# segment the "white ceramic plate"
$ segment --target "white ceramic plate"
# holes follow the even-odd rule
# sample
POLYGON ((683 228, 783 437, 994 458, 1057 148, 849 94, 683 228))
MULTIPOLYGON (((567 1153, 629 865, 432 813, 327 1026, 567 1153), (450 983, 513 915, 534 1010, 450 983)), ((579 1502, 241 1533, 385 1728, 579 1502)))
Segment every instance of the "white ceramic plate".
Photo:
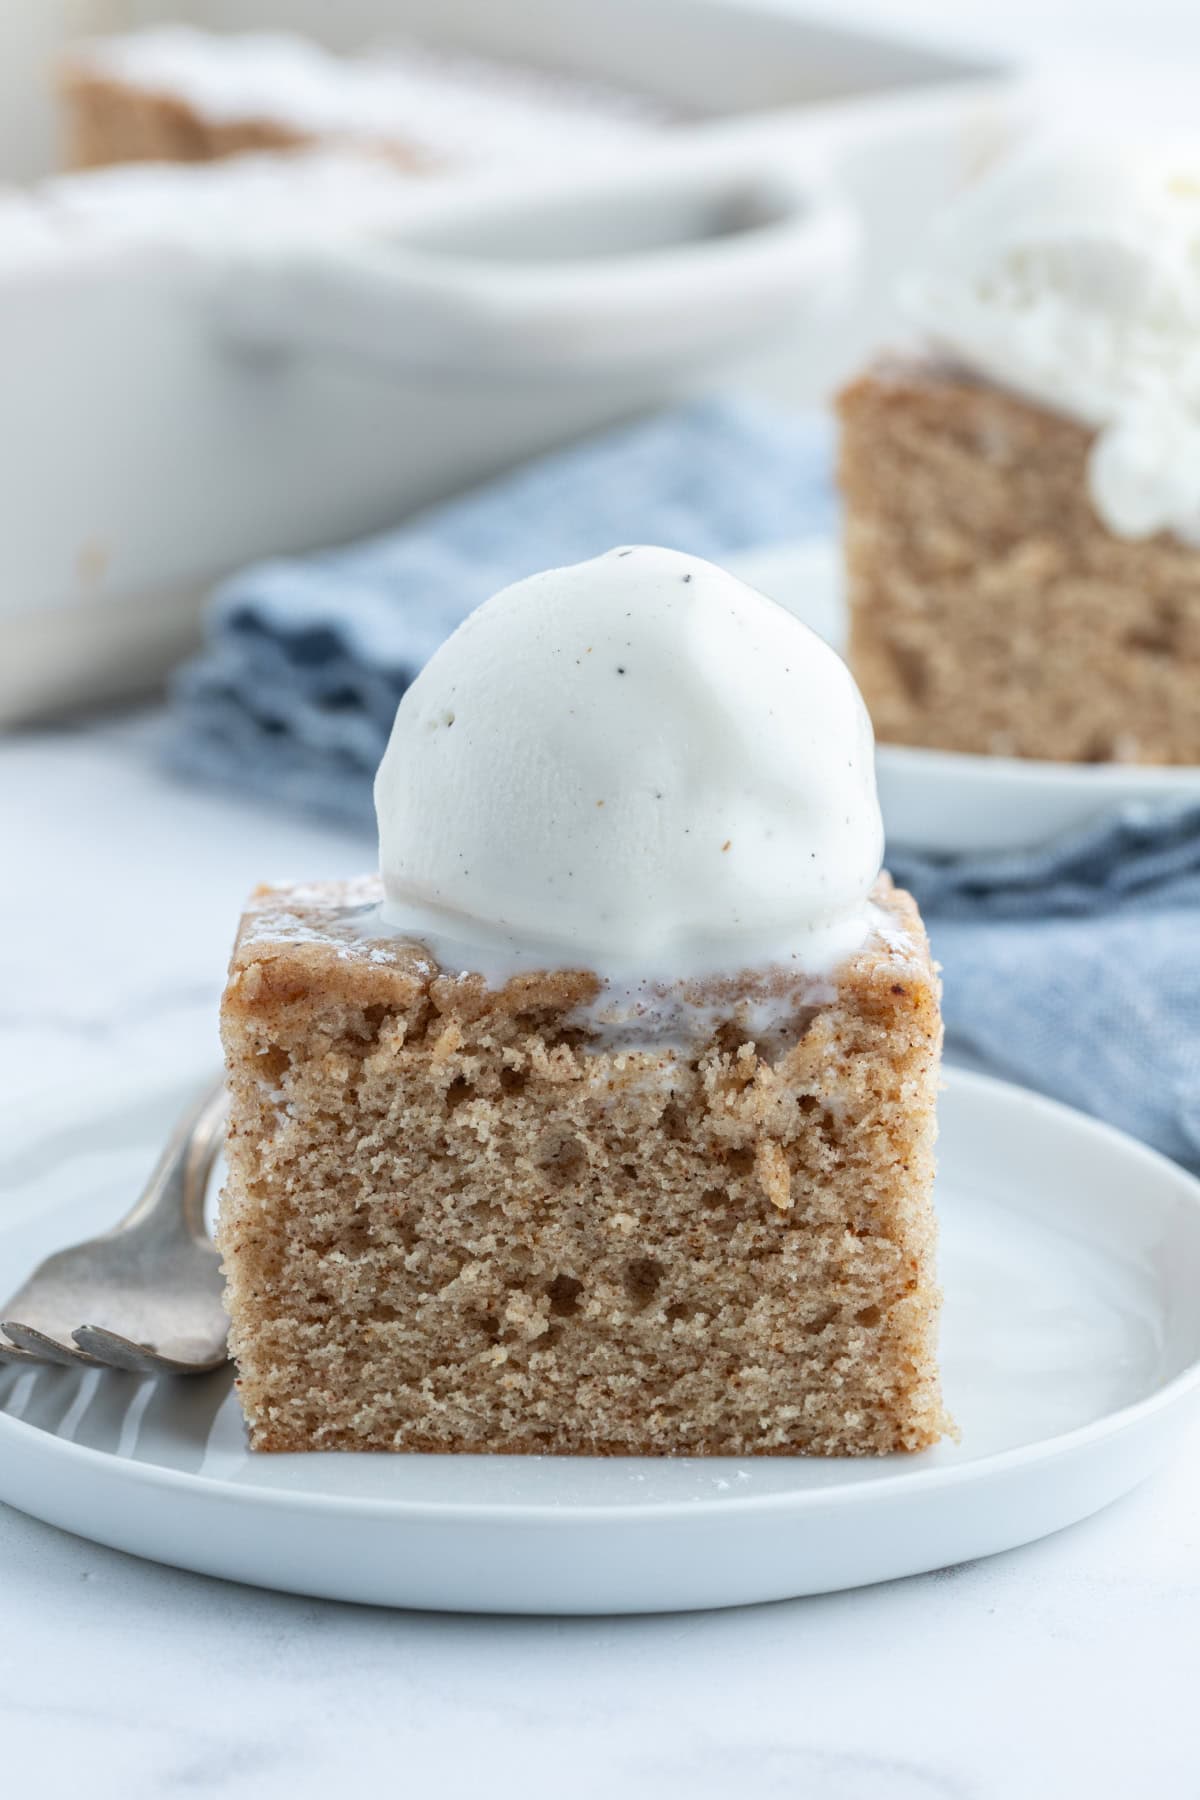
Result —
MULTIPOLYGON (((141 1556, 238 1581, 351 1601, 458 1610, 583 1613, 706 1608, 820 1592, 914 1573, 1007 1549, 1073 1523, 1124 1493, 1156 1468, 1200 1390, 1200 1183, 1108 1127, 988 1078, 951 1070, 943 1104, 942 1176, 945 1383, 963 1440, 917 1456, 872 1460, 618 1460, 389 1456, 250 1457, 227 1373, 188 1383, 88 1371, 0 1369, 0 1498, 51 1523, 141 1556)), ((10 1291, 37 1255, 109 1220, 144 1173, 180 1095, 131 1100, 73 1135, 58 1131, 11 1169, 0 1248, 0 1291, 10 1291)))
MULTIPOLYGON (((936 853, 996 853, 1036 847, 1127 802, 1200 801, 1200 767, 1157 768, 1114 764, 1088 765, 981 756, 882 744, 877 749, 878 788, 889 844, 936 853)), ((839 551, 831 540, 816 539, 732 559, 736 573, 782 602, 840 651, 845 642, 845 614, 839 551)))

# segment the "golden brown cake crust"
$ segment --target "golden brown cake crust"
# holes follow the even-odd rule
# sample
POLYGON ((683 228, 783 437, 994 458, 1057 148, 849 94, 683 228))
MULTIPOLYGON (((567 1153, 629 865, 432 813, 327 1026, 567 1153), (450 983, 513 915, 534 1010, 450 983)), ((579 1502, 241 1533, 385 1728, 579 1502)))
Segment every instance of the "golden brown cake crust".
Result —
POLYGON ((966 374, 933 363, 892 361, 854 381, 839 397, 851 662, 881 740, 971 752, 1074 761, 1200 763, 1200 551, 1164 534, 1142 543, 1114 538, 1096 518, 1087 493, 1086 464, 1093 435, 1079 424, 966 374))
POLYGON ((931 1444, 948 1428, 937 1385, 932 1152, 941 1027, 936 976, 913 901, 881 879, 877 931, 829 984, 781 971, 689 989, 682 1014, 699 1031, 692 1041, 665 1034, 659 989, 623 1044, 596 1029, 600 982, 588 971, 538 973, 490 991, 480 977, 440 971, 424 950, 378 931, 375 880, 257 891, 235 946, 222 1016, 231 1088, 230 1174, 220 1226, 243 1403, 255 1448, 663 1454, 876 1453, 931 1444))
POLYGON ((58 83, 66 112, 66 166, 81 169, 134 161, 201 162, 249 152, 299 149, 311 145, 312 137, 275 120, 218 121, 205 117, 179 95, 149 90, 83 67, 67 66, 58 83))
POLYGON ((60 77, 59 90, 65 112, 65 159, 68 167, 77 170, 128 162, 205 162, 248 153, 310 149, 322 142, 350 143, 355 150, 374 154, 402 169, 419 172, 431 162, 429 156, 405 141, 402 132, 376 138, 322 138, 279 117, 224 119, 208 115, 180 95, 126 82, 86 66, 67 64, 60 77))

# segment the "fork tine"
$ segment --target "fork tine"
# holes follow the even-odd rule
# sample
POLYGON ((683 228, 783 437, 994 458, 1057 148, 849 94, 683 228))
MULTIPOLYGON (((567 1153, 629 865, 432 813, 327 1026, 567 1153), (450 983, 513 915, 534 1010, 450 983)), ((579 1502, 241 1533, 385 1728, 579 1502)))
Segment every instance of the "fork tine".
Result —
POLYGON ((134 1373, 159 1372, 161 1366, 155 1354, 147 1348, 112 1332, 93 1326, 83 1326, 72 1333, 73 1339, 83 1352, 110 1367, 134 1373))
POLYGON ((213 1085, 176 1127, 139 1201, 112 1230, 57 1252, 39 1265, 12 1299, 0 1302, 3 1310, 59 1327, 62 1320, 107 1313, 139 1333, 137 1340, 97 1326, 63 1327, 61 1337, 20 1320, 0 1321, 0 1364, 47 1364, 173 1375, 206 1374, 227 1362, 227 1324, 220 1302, 220 1259, 206 1232, 202 1204, 226 1112, 223 1083, 213 1085), (139 1282, 147 1291, 140 1303, 131 1294, 139 1282), (163 1343, 173 1354, 160 1354, 154 1345, 163 1343))
MULTIPOLYGON (((204 1365, 193 1362, 183 1362, 161 1355, 148 1346, 134 1342, 106 1329, 93 1326, 84 1326, 73 1332, 74 1342, 91 1357, 110 1366, 136 1373, 196 1374, 204 1365)), ((220 1360, 211 1366, 216 1367, 227 1360, 223 1352, 220 1360)))
POLYGON ((99 1366, 97 1359, 78 1348, 67 1346, 36 1329, 14 1321, 0 1321, 0 1328, 17 1349, 40 1361, 65 1366, 99 1366))

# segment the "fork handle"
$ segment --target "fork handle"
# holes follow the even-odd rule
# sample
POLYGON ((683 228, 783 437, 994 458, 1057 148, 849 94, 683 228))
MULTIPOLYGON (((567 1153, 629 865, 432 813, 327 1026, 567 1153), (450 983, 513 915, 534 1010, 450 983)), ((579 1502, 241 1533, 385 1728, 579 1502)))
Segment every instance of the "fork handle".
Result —
POLYGON ((224 1076, 211 1083, 178 1122, 139 1200, 109 1236, 136 1231, 166 1237, 185 1235, 208 1241, 204 1212, 207 1179, 223 1139, 227 1110, 224 1076))

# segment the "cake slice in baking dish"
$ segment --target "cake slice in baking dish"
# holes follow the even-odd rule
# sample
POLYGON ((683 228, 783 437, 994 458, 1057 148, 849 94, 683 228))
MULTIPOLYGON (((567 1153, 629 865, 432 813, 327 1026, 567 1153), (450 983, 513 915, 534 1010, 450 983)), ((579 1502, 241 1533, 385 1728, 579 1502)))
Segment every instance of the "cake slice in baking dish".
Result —
POLYGON ((651 98, 591 79, 412 44, 370 56, 338 57, 305 38, 285 33, 216 34, 185 25, 166 25, 80 43, 64 59, 61 84, 67 115, 70 162, 76 167, 134 160, 194 161, 265 149, 282 149, 324 143, 372 148, 413 169, 436 169, 544 157, 566 142, 573 150, 619 148, 667 125, 669 111, 651 98))

